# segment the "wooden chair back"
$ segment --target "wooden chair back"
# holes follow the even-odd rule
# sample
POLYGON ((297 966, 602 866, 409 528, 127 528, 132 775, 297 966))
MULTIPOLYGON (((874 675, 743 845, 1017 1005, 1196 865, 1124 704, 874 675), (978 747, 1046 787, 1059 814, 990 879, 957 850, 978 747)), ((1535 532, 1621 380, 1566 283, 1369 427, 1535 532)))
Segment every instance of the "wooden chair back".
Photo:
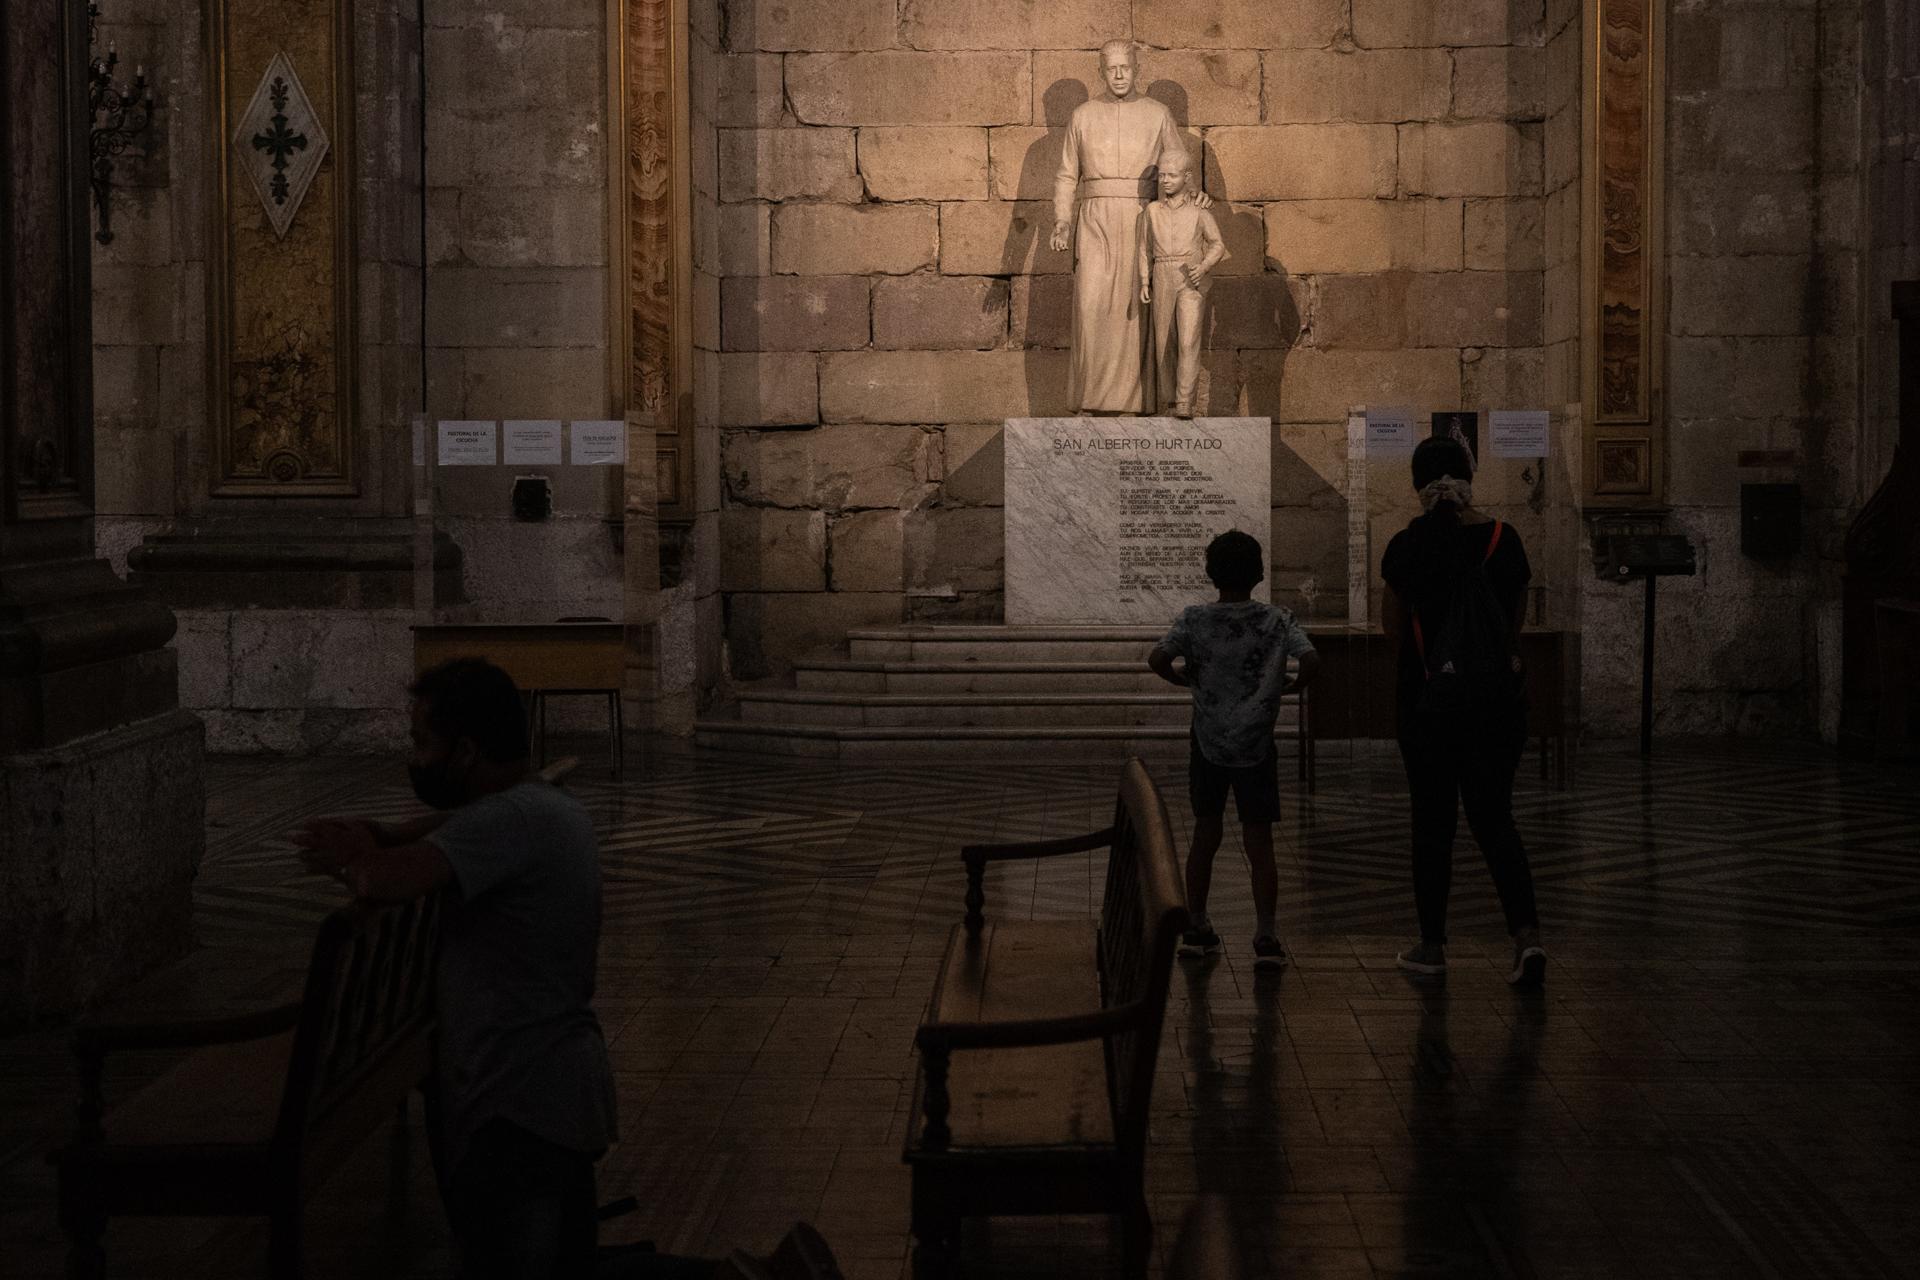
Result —
POLYGON ((322 923, 313 952, 273 1143, 276 1160, 292 1160, 310 1167, 344 1154, 373 1128, 391 1118, 395 1090, 401 1092, 424 1077, 431 1065, 435 976, 440 938, 440 895, 392 905, 357 902, 336 909, 322 923))
POLYGON ((1176 945, 1188 917, 1172 831, 1163 802, 1141 760, 1131 758, 1123 771, 1108 862, 1099 929, 1102 1004, 1108 1008, 1139 1003, 1147 1015, 1127 1030, 1106 1039, 1115 1135, 1119 1149, 1134 1159, 1143 1158, 1154 1073, 1176 945))

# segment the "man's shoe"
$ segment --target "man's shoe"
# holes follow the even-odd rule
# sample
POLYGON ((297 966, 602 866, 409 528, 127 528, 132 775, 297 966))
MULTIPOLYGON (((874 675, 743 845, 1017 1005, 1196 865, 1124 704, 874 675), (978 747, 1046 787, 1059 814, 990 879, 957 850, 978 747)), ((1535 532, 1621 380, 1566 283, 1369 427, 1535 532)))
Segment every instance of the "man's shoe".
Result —
POLYGON ((1253 964, 1256 969, 1267 968, 1277 968, 1287 964, 1290 958, 1282 943, 1273 935, 1263 935, 1255 938, 1252 944, 1255 958, 1253 964))
POLYGON ((1423 941, 1399 953, 1396 958, 1400 969, 1424 976, 1443 976, 1447 970, 1443 947, 1423 941))
POLYGON ((1547 961, 1546 953, 1539 941, 1537 932, 1530 930, 1515 938, 1514 962, 1507 978, 1509 985, 1522 988, 1536 988, 1543 985, 1547 961))
POLYGON ((1222 944, 1219 936, 1210 924, 1188 929, 1183 933, 1178 953, 1187 956, 1201 956, 1219 952, 1222 944))

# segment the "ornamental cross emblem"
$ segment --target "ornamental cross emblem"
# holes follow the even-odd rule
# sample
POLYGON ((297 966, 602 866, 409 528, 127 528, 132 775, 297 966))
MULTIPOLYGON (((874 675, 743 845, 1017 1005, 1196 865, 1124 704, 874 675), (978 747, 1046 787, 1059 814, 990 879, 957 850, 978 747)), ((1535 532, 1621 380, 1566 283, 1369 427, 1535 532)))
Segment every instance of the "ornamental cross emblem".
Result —
POLYGON ((285 52, 276 54, 265 69, 246 110, 241 115, 230 138, 232 159, 251 181, 268 224, 277 239, 285 239, 329 149, 329 139, 318 112, 285 52))
POLYGON ((292 131, 289 127, 286 112, 290 87, 284 77, 276 76, 271 81, 268 94, 275 113, 270 118, 270 131, 257 132, 251 140, 253 147, 270 155, 274 172, 270 185, 270 197, 276 205, 284 206, 290 192, 286 174, 289 156, 308 147, 306 134, 292 131))

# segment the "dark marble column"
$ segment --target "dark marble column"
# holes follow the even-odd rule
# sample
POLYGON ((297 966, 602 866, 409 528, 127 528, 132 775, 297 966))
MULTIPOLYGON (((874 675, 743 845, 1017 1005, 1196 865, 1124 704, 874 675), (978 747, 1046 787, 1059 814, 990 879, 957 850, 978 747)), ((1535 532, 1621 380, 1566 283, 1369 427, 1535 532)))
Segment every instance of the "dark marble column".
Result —
POLYGON ((202 733, 198 720, 178 710, 170 610, 121 580, 94 554, 90 276, 87 202, 86 21, 84 0, 7 0, 0 8, 0 297, 7 301, 0 313, 0 1027, 61 1015, 187 947, 190 941, 190 884, 204 844, 202 733))

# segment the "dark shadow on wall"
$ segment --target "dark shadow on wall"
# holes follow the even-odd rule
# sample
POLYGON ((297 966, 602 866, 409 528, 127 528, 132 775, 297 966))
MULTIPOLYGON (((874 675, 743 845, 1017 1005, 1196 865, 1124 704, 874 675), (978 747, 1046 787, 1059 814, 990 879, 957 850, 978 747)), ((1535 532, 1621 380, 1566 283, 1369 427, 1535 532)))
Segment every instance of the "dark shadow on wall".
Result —
POLYGON ((1052 223, 1051 199, 1066 127, 1073 110, 1090 99, 1085 82, 1063 78, 1050 85, 1042 95, 1043 120, 1049 132, 1029 145, 1022 158, 1015 195, 1016 203, 1003 244, 1000 267, 1015 279, 1010 333, 1023 352, 1023 369, 1031 412, 1037 415, 1072 413, 1067 396, 1067 361, 1072 319, 1072 250, 1059 254, 1050 247, 1052 223), (1024 283, 1025 302, 1021 303, 1019 283, 1024 283))

